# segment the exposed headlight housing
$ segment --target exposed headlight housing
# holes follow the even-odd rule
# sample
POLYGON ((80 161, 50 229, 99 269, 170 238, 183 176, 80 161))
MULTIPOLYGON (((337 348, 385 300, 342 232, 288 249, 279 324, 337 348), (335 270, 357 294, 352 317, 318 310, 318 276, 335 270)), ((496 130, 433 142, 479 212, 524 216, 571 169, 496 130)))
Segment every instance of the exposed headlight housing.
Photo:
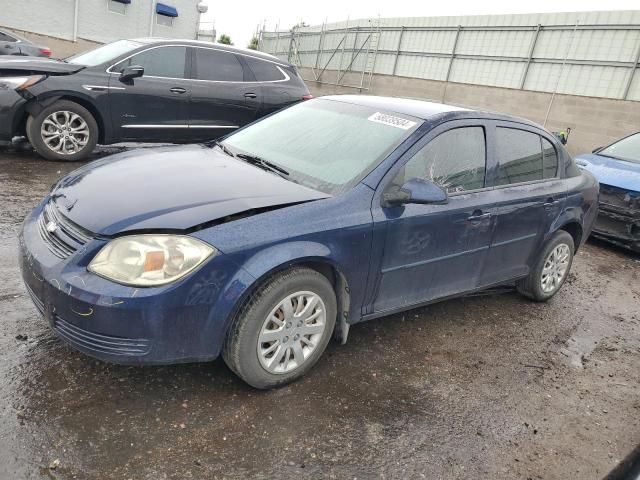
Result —
POLYGON ((9 77, 0 77, 0 90, 7 90, 14 89, 12 90, 22 91, 30 87, 43 80, 46 77, 43 75, 33 75, 29 76, 9 77))
POLYGON ((175 281, 191 272, 204 262, 209 257, 218 253, 217 249, 195 238, 183 235, 155 234, 146 235, 133 235, 114 239, 101 249, 88 266, 88 270, 98 275, 118 283, 139 287, 149 287, 167 284, 175 281))

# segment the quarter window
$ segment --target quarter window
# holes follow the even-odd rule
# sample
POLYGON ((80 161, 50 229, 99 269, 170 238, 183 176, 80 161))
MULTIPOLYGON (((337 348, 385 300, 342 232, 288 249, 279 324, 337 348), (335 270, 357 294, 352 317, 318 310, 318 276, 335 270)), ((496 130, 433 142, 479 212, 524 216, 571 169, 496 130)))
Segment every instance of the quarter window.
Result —
POLYGON ((227 53, 216 50, 203 48, 195 48, 196 72, 195 78, 201 80, 243 82, 243 67, 235 55, 231 53, 227 53))
POLYGON ((134 65, 140 65, 144 67, 144 76, 150 76, 170 78, 185 78, 186 52, 186 47, 176 46, 169 46, 165 47, 155 48, 137 54, 126 60, 118 64, 113 70, 120 73, 124 68, 134 65))
POLYGON ((275 64, 251 57, 245 56, 244 59, 249 66, 255 77, 256 81, 261 82, 284 80, 285 78, 283 74, 275 64))
POLYGON ((395 185, 400 186, 410 179, 419 178, 434 182, 450 193, 479 189, 484 187, 486 167, 486 153, 484 129, 480 127, 463 127, 447 131, 433 139, 410 159, 393 181, 395 185))

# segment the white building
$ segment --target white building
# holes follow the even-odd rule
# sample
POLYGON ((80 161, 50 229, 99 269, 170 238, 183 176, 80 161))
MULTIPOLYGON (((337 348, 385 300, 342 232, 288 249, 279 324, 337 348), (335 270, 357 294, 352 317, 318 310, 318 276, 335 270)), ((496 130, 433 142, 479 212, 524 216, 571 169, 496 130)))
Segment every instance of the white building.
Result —
POLYGON ((41 44, 46 44, 52 48, 54 56, 62 56, 90 47, 94 44, 111 42, 118 39, 154 36, 158 37, 196 39, 199 17, 198 5, 201 0, 19 0, 3 0, 0 9, 0 27, 13 30, 41 44))

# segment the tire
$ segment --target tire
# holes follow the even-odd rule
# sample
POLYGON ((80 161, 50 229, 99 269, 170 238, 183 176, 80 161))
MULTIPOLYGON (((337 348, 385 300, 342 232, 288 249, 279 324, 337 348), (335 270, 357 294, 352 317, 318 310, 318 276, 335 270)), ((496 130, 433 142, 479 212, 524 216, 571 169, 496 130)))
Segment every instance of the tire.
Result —
POLYGON ((248 298, 237 314, 228 332, 223 349, 223 357, 229 368, 248 384, 259 389, 269 389, 287 384, 303 376, 314 366, 326 348, 334 329, 337 312, 336 296, 331 283, 321 274, 312 269, 296 267, 276 274, 248 298), (287 315, 281 306, 291 305, 287 315), (275 317, 278 323, 271 319, 275 317))
POLYGON ((553 297, 561 288, 569 274, 572 264, 575 248, 573 237, 567 232, 563 230, 558 230, 546 243, 528 277, 516 282, 516 287, 519 293, 535 301, 542 302, 546 301, 553 297), (543 286, 543 274, 548 261, 551 262, 552 274, 546 273, 550 282, 543 286), (550 257, 554 251, 557 258, 565 260, 553 264, 554 260, 550 257))
POLYGON ((26 126, 27 135, 31 144, 38 154, 48 160, 59 161, 76 161, 84 159, 92 152, 97 143, 99 132, 97 123, 94 117, 86 108, 72 101, 62 100, 54 103, 34 116, 29 116, 26 126), (57 133, 53 121, 59 127, 57 133), (49 135, 44 134, 45 130, 49 135), (64 130, 68 128, 72 130, 64 130))

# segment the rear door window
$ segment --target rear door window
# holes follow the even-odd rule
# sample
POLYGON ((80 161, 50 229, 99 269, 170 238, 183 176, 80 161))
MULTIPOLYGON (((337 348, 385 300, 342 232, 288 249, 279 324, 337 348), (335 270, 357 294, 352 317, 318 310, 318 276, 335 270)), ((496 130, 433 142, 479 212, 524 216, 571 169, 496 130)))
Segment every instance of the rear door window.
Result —
POLYGON ((543 178, 546 179, 554 178, 558 176, 558 158, 557 153, 555 148, 549 141, 542 137, 540 137, 542 142, 543 166, 543 178))
POLYGON ((242 82, 244 79, 244 70, 240 62, 235 54, 204 48, 195 48, 195 67, 194 78, 200 80, 231 82, 242 82))
POLYGON ((285 77, 280 69, 273 63, 251 57, 245 56, 244 60, 249 66, 255 77, 256 81, 261 82, 265 82, 283 80, 285 79, 285 77))
POLYGON ((484 188, 486 165, 486 152, 484 128, 477 126, 456 128, 445 132, 433 139, 412 157, 392 182, 396 186, 400 186, 410 179, 418 178, 432 181, 450 193, 455 193, 484 188))
POLYGON ((505 185, 539 180, 543 180, 542 155, 542 150, 540 136, 536 134, 518 129, 498 127, 496 131, 496 137, 498 157, 498 164, 496 185, 505 185))
POLYGON ((112 71, 120 72, 128 66, 139 65, 144 67, 144 77, 149 76, 180 79, 185 78, 186 54, 186 47, 180 46, 167 46, 147 50, 133 56, 119 63, 112 71))
POLYGON ((496 185, 498 186, 556 178, 558 174, 558 154, 552 143, 538 134, 514 128, 498 127, 496 131, 496 138, 498 162, 496 185))

